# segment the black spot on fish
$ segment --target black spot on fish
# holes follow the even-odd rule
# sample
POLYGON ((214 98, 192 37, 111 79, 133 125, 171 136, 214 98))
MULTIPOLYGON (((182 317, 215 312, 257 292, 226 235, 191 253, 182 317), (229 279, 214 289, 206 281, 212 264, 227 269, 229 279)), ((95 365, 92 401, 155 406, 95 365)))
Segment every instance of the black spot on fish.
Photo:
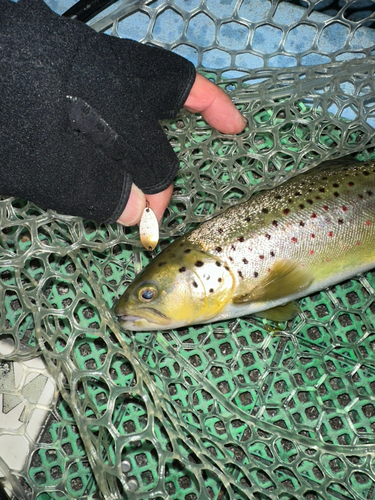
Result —
POLYGON ((277 227, 278 226, 278 222, 275 220, 272 221, 273 226, 277 227))
POLYGON ((221 263, 219 261, 215 261, 216 266, 221 267, 221 263))
POLYGON ((186 271, 186 267, 182 267, 180 268, 179 269, 180 274, 181 273, 186 271))
POLYGON ((348 182, 348 186, 351 187, 355 186, 354 185, 354 182, 350 182, 352 181, 348 182))
POLYGON ((322 175, 321 180, 328 180, 328 177, 327 176, 323 176, 322 175))
POLYGON ((218 279, 219 284, 221 281, 222 283, 222 279, 220 276, 218 279))
POLYGON ((282 198, 282 196, 280 195, 276 195, 275 198, 277 200, 281 200, 282 198))
POLYGON ((276 254, 272 251, 271 250, 270 254, 273 258, 275 255, 276 254))
POLYGON ((363 198, 363 195, 359 194, 358 197, 360 200, 363 200, 364 196, 363 198))
POLYGON ((241 236, 236 239, 240 242, 244 242, 244 238, 245 237, 241 236))
POLYGON ((290 209, 287 208, 283 210, 283 214, 286 215, 288 215, 290 213, 290 209))
POLYGON ((265 236, 268 240, 271 239, 271 235, 269 234, 265 234, 265 236))
POLYGON ((266 214, 268 214, 269 210, 266 208, 262 208, 262 212, 266 214))
POLYGON ((198 288, 198 284, 194 281, 193 280, 192 285, 196 288, 198 288))
POLYGON ((371 174, 367 171, 363 171, 363 175, 365 176, 369 176, 371 174))
POLYGON ((229 259, 232 263, 234 261, 232 257, 230 255, 229 259))
POLYGON ((219 234, 222 234, 223 232, 223 228, 218 228, 218 230, 217 230, 219 234))
POLYGON ((213 293, 214 291, 213 287, 212 289, 211 287, 209 290, 210 293, 213 293))
POLYGON ((296 196, 300 196, 301 194, 301 192, 297 191, 293 194, 296 196))
POLYGON ((161 267, 167 264, 166 262, 160 262, 158 265, 158 267, 161 267))
POLYGON ((306 224, 302 221, 300 221, 299 225, 302 227, 306 226, 304 225, 306 224))
POLYGON ((334 192, 333 194, 335 198, 336 196, 336 198, 340 196, 338 192, 334 192))
POLYGON ((290 197, 288 200, 288 203, 292 203, 293 201, 290 197))
POLYGON ((313 201, 311 199, 307 199, 306 202, 311 205, 313 204, 313 201))
POLYGON ((321 200, 321 197, 319 196, 315 196, 316 201, 317 200, 321 200))
POLYGON ((216 249, 216 252, 220 253, 222 251, 222 247, 218 246, 219 247, 216 247, 215 251, 216 249))
POLYGON ((231 245, 231 248, 234 252, 236 249, 237 248, 233 245, 231 245))
POLYGON ((245 218, 245 221, 249 223, 251 220, 251 216, 250 218, 249 216, 245 218))
POLYGON ((339 218, 338 220, 338 224, 343 224, 343 219, 339 218))
POLYGON ((305 207, 303 204, 299 204, 299 208, 302 209, 306 208, 305 207))
POLYGON ((339 184, 338 183, 334 183, 331 185, 335 188, 338 188, 339 186, 339 184))
POLYGON ((243 275, 241 271, 239 269, 238 274, 240 278, 243 278, 243 275))
POLYGON ((253 274, 254 278, 257 278, 259 275, 259 273, 255 271, 253 274))
POLYGON ((186 254, 190 253, 191 251, 191 249, 187 249, 183 252, 186 254))
POLYGON ((202 267, 204 265, 202 261, 197 261, 195 264, 196 267, 202 267))
POLYGON ((325 188, 321 187, 319 188, 319 192, 324 193, 325 192, 325 188))
POLYGON ((374 192, 370 191, 365 192, 370 196, 373 194, 373 193, 374 192))
POLYGON ((242 260, 244 264, 248 264, 248 260, 245 258, 243 259, 242 260))
POLYGON ((229 271, 229 267, 228 266, 224 266, 225 270, 229 271))

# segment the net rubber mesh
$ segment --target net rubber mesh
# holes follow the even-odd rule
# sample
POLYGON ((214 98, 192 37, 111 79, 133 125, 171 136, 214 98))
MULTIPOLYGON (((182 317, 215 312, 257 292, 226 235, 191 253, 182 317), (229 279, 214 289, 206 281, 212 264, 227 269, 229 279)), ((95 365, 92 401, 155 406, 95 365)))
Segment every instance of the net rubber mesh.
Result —
MULTIPOLYGON (((43 500, 65 498, 216 500, 368 499, 375 498, 375 272, 370 272, 300 300, 301 313, 295 320, 278 326, 254 316, 173 331, 121 332, 111 309, 114 302, 153 256, 141 249, 137 229, 103 226, 77 218, 61 216, 12 197, 0 200, 0 296, 3 305, 0 320, 0 390, 3 400, 16 397, 25 404, 23 415, 15 429, 0 428, 0 463, 4 485, 20 498, 43 500), (31 395, 29 375, 38 372, 33 360, 41 355, 56 386, 53 401, 43 403, 31 395), (30 451, 23 466, 7 462, 6 437, 30 451), (45 416, 38 436, 32 435, 29 424, 32 415, 43 410, 45 416), (7 385, 14 361, 25 370, 18 384, 7 385)), ((227 91, 249 122, 244 133, 227 137, 209 127, 200 117, 182 111, 175 120, 162 124, 181 162, 171 203, 165 215, 158 251, 190 228, 227 207, 250 198, 256 189, 268 189, 324 160, 350 154, 361 160, 375 157, 375 3, 342 0, 335 11, 326 3, 305 0, 301 4, 261 1, 166 0, 140 5, 138 11, 125 19, 117 18, 121 2, 92 23, 94 28, 160 45, 192 59, 200 71, 227 91)))

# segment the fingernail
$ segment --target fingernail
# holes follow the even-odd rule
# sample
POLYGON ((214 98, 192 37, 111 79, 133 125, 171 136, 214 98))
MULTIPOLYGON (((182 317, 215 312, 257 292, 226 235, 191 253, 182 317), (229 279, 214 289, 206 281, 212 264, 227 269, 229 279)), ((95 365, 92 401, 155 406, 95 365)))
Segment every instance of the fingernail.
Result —
POLYGON ((126 206, 124 211, 118 220, 119 223, 125 226, 132 226, 136 224, 140 221, 143 212, 146 206, 146 200, 143 192, 134 184, 132 184, 131 192, 126 206))

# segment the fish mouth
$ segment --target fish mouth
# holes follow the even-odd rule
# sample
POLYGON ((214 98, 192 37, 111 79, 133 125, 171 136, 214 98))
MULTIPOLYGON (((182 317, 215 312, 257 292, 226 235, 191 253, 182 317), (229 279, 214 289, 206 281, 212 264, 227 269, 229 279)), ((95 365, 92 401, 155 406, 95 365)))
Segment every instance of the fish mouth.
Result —
POLYGON ((138 325, 141 323, 147 323, 160 326, 166 326, 171 323, 171 319, 156 309, 144 307, 134 312, 139 313, 139 315, 134 313, 130 311, 124 311, 126 312, 116 314, 117 317, 120 324, 124 325, 128 323, 133 323, 134 325, 138 325))

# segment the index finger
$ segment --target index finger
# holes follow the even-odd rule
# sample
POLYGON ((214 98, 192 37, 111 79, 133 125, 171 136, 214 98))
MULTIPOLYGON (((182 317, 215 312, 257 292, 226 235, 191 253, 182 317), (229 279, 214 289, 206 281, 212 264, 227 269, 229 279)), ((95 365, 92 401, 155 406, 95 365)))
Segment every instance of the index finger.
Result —
POLYGON ((204 119, 211 125, 222 133, 232 134, 236 134, 242 131, 246 125, 246 120, 234 105, 229 96, 220 88, 201 75, 197 73, 195 82, 184 105, 187 110, 194 113, 201 113, 204 119))

